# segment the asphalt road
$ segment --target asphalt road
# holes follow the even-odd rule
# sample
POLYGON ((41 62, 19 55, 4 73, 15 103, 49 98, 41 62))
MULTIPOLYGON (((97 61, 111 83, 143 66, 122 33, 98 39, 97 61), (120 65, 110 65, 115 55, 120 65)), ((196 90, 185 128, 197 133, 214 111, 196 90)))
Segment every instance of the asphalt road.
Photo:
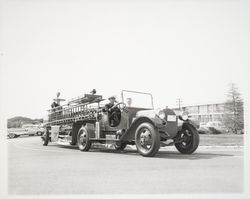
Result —
POLYGON ((8 175, 8 188, 9 194, 96 194, 157 194, 180 193, 230 193, 234 192, 238 193, 243 191, 243 148, 219 147, 200 147, 193 155, 183 155, 176 151, 174 147, 165 148, 160 150, 156 157, 152 158, 146 158, 139 155, 136 150, 130 149, 120 152, 110 149, 92 149, 88 152, 80 152, 76 147, 68 147, 50 144, 46 147, 42 145, 40 137, 22 137, 24 138, 8 139, 9 158, 8 175))

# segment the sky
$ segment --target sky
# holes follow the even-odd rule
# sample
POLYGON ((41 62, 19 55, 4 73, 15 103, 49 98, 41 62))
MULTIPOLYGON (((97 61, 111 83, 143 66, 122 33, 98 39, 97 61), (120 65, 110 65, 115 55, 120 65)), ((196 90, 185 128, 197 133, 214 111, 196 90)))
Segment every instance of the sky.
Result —
POLYGON ((248 74, 248 41, 249 37, 248 26, 248 9, 246 1, 217 1, 213 0, 191 1, 166 1, 162 0, 150 1, 130 1, 120 0, 116 1, 44 0, 11 0, 2 2, 0 30, 0 89, 1 111, 6 117, 23 116, 34 118, 43 118, 59 90, 62 98, 69 99, 87 93, 94 88, 105 98, 111 95, 119 96, 122 89, 149 92, 153 94, 155 107, 177 107, 176 98, 182 98, 183 105, 190 104, 217 102, 225 101, 229 83, 234 82, 238 87, 244 99, 249 89, 248 74))

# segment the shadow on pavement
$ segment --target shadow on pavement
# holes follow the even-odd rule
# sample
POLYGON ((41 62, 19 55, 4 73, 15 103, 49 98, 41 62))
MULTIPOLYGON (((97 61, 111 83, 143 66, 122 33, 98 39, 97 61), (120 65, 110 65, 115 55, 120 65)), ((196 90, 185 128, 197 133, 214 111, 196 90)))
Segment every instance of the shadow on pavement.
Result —
MULTIPOLYGON (((171 159, 186 159, 193 160, 206 159, 210 159, 220 157, 230 157, 235 156, 231 154, 219 153, 212 153, 196 152, 192 154, 182 154, 177 151, 159 151, 154 158, 171 159)), ((103 149, 98 151, 106 153, 112 153, 122 155, 136 155, 140 156, 140 154, 136 151, 138 150, 130 150, 132 149, 122 151, 118 151, 109 149, 110 150, 106 149, 106 150, 103 149)))
POLYGON ((156 158, 160 158, 175 159, 185 159, 194 160, 205 159, 209 159, 221 157, 231 157, 235 155, 231 154, 220 153, 204 152, 195 152, 192 154, 182 154, 176 151, 177 152, 169 151, 159 151, 157 155, 156 154, 156 158))
MULTIPOLYGON (((230 157, 235 156, 232 154, 225 153, 211 152, 200 152, 198 151, 192 154, 182 154, 177 151, 159 151, 154 158, 171 159, 186 159, 190 160, 209 159, 221 157, 230 157)), ((117 155, 121 155, 140 156, 140 154, 134 149, 126 149, 122 151, 118 151, 114 149, 102 148, 93 147, 86 153, 93 153, 91 152, 97 153, 95 152, 102 153, 107 153, 117 155)), ((61 146, 56 145, 52 145, 50 146, 55 146, 60 148, 64 148, 76 150, 80 150, 75 146, 67 146, 59 145, 61 146)))
POLYGON ((7 137, 6 139, 11 141, 14 140, 12 141, 18 140, 30 138, 34 138, 35 137, 39 138, 41 136, 35 135, 21 135, 15 138, 9 138, 7 137))

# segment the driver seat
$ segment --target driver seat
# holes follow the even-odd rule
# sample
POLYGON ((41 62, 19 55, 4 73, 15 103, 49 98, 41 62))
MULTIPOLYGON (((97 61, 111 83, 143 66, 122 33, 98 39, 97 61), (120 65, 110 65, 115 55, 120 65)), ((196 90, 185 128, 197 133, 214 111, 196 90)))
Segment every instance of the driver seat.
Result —
POLYGON ((120 124, 121 118, 121 111, 118 109, 115 110, 111 112, 113 113, 108 113, 109 123, 110 126, 112 127, 116 127, 120 124))

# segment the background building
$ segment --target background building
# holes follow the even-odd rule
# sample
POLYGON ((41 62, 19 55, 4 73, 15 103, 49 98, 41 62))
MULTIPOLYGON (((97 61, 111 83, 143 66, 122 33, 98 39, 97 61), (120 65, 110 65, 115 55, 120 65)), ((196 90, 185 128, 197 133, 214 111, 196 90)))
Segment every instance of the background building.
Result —
MULTIPOLYGON (((224 107, 225 103, 211 103, 209 104, 194 105, 186 106, 182 106, 181 109, 183 111, 187 111, 192 118, 192 119, 197 120, 200 122, 205 123, 212 121, 222 121, 224 113, 224 107)), ((175 111, 179 111, 179 108, 174 108, 175 111)))

